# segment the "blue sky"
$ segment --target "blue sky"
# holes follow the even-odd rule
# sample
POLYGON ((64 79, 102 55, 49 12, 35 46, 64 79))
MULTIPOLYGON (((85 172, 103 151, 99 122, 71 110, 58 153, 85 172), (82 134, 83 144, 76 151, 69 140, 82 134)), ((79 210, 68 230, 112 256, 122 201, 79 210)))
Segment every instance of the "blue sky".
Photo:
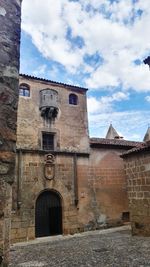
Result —
POLYGON ((143 60, 150 54, 150 36, 149 32, 150 18, 150 1, 146 0, 57 0, 48 0, 44 1, 38 0, 24 0, 22 8, 22 28, 21 51, 21 73, 32 75, 57 81, 81 86, 89 88, 87 99, 90 136, 101 137, 105 137, 110 121, 121 136, 129 140, 142 140, 150 122, 150 72, 148 66, 143 64, 143 60))

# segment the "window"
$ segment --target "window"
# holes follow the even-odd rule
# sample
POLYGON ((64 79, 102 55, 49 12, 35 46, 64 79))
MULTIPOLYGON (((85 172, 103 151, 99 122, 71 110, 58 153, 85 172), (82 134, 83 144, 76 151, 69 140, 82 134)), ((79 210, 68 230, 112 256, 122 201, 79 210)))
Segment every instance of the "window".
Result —
POLYGON ((54 134, 50 133, 43 133, 42 136, 42 146, 43 150, 54 150, 54 134))
POLYGON ((78 103, 78 99, 77 95, 73 94, 70 94, 69 97, 69 104, 73 105, 77 105, 78 103))
POLYGON ((22 96, 29 97, 30 95, 30 89, 29 85, 25 84, 20 84, 19 89, 19 95, 22 96))

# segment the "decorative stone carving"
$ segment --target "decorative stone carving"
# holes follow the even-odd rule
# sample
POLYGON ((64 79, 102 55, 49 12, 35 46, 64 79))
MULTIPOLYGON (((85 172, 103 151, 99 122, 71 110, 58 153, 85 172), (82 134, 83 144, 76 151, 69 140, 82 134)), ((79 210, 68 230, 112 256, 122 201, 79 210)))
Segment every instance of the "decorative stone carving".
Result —
POLYGON ((50 180, 54 179, 55 173, 55 156, 53 154, 49 154, 45 156, 45 162, 44 171, 44 175, 46 179, 50 180))
POLYGON ((58 92, 52 89, 48 89, 48 88, 40 91, 40 106, 41 116, 47 118, 51 120, 53 120, 57 117, 59 109, 58 108, 58 92))

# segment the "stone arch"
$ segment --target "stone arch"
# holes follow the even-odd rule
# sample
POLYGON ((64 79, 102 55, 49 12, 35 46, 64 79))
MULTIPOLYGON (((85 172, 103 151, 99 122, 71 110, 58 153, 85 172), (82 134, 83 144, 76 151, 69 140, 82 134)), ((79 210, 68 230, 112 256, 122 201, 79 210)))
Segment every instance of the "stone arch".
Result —
POLYGON ((57 190, 46 189, 46 190, 41 191, 36 200, 35 211, 35 236, 38 237, 56 235, 62 234, 62 198, 59 192, 55 191, 57 190))

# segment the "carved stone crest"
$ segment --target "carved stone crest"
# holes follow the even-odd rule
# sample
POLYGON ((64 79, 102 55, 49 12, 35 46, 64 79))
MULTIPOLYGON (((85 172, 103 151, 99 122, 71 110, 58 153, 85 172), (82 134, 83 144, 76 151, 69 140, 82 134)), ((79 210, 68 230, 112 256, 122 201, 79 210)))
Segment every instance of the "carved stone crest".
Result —
POLYGON ((46 179, 50 180, 54 179, 55 173, 55 156, 53 154, 49 154, 45 156, 45 160, 44 171, 44 175, 46 179))

